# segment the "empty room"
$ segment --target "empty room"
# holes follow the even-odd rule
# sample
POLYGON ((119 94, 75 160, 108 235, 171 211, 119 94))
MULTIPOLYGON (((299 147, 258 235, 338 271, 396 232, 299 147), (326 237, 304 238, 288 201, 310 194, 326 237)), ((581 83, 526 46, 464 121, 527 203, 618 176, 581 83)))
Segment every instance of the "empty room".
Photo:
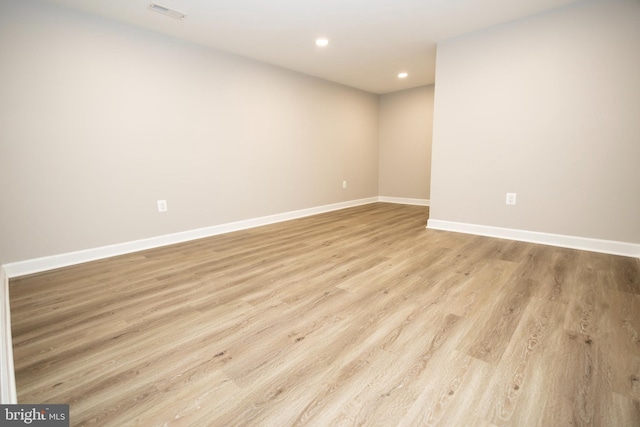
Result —
POLYGON ((42 414, 72 426, 640 426, 640 0, 343 0, 0 0, 0 425, 49 425, 42 414))

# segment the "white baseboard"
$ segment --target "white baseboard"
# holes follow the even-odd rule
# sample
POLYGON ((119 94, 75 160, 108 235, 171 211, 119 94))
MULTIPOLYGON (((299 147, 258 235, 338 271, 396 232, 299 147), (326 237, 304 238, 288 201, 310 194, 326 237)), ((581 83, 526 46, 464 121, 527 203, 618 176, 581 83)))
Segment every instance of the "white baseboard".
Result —
POLYGON ((251 228, 328 212, 378 202, 378 197, 368 198, 299 210, 257 218, 165 235, 134 241, 73 252, 11 263, 4 265, 7 276, 12 278, 82 263, 178 243, 251 228))
POLYGON ((12 341, 8 278, 4 267, 0 265, 0 404, 17 404, 17 396, 15 382, 12 341))
MULTIPOLYGON (((379 196, 294 211, 214 226, 107 246, 11 263, 3 265, 4 274, 7 279, 82 263, 139 251, 246 229, 362 205, 378 202, 394 203, 425 206, 429 206, 429 200, 379 196)), ((640 244, 595 239, 537 232, 439 220, 428 219, 427 228, 523 241, 625 256, 640 257, 640 244)))
POLYGON ((589 238, 513 229, 447 221, 433 219, 429 219, 427 223, 427 228, 432 229, 457 232, 514 240, 548 245, 596 252, 633 257, 640 257, 640 244, 622 242, 589 238))
POLYGON ((430 206, 430 200, 428 199, 403 198, 394 197, 379 196, 377 200, 381 202, 402 204, 411 205, 426 206, 430 206))

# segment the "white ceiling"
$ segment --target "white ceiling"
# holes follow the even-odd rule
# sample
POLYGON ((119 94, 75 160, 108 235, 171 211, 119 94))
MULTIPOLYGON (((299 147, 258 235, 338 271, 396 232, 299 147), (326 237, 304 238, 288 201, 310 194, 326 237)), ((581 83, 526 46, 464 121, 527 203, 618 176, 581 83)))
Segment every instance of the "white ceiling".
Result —
POLYGON ((384 93, 434 83, 436 43, 446 39, 580 1, 576 0, 153 0, 158 4, 187 13, 187 18, 182 21, 148 10, 150 0, 47 0, 57 3, 156 31, 229 52, 375 93, 384 93), (329 38, 330 44, 324 48, 315 47, 314 40, 322 36, 329 38), (396 78, 400 71, 407 71, 410 76, 403 80, 396 78))

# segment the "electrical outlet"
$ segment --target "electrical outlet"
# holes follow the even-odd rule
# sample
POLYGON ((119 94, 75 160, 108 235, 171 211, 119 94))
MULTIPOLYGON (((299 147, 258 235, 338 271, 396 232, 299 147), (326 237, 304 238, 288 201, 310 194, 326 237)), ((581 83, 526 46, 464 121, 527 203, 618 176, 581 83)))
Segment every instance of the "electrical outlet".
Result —
POLYGON ((345 179, 342 183, 342 188, 345 189, 347 188, 347 182, 345 179))
POLYGON ((158 200, 157 202, 157 206, 158 212, 166 212, 168 209, 166 200, 158 200))
POLYGON ((509 205, 516 205, 516 193, 506 193, 506 204, 509 205))

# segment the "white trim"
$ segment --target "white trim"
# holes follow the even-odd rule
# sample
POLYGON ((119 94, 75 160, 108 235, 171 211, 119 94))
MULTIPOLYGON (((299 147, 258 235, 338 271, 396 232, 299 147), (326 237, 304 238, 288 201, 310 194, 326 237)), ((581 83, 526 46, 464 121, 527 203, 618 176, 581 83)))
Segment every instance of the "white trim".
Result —
POLYGON ((256 227, 328 212, 378 202, 378 197, 373 197, 316 207, 224 224, 198 229, 106 246, 28 260, 11 263, 4 265, 7 276, 11 278, 106 258, 139 251, 212 236, 256 227))
POLYGON ((381 202, 392 203, 410 205, 426 206, 430 206, 430 200, 428 199, 403 198, 382 196, 379 196, 377 200, 381 202))
POLYGON ((548 245, 624 256, 635 257, 640 257, 640 244, 572 236, 497 227, 455 222, 433 219, 429 219, 427 223, 427 228, 432 229, 457 232, 514 240, 548 245))
POLYGON ((11 329, 10 307, 9 300, 9 280, 4 267, 0 265, 0 403, 5 404, 17 404, 17 398, 13 358, 13 351, 11 329))

